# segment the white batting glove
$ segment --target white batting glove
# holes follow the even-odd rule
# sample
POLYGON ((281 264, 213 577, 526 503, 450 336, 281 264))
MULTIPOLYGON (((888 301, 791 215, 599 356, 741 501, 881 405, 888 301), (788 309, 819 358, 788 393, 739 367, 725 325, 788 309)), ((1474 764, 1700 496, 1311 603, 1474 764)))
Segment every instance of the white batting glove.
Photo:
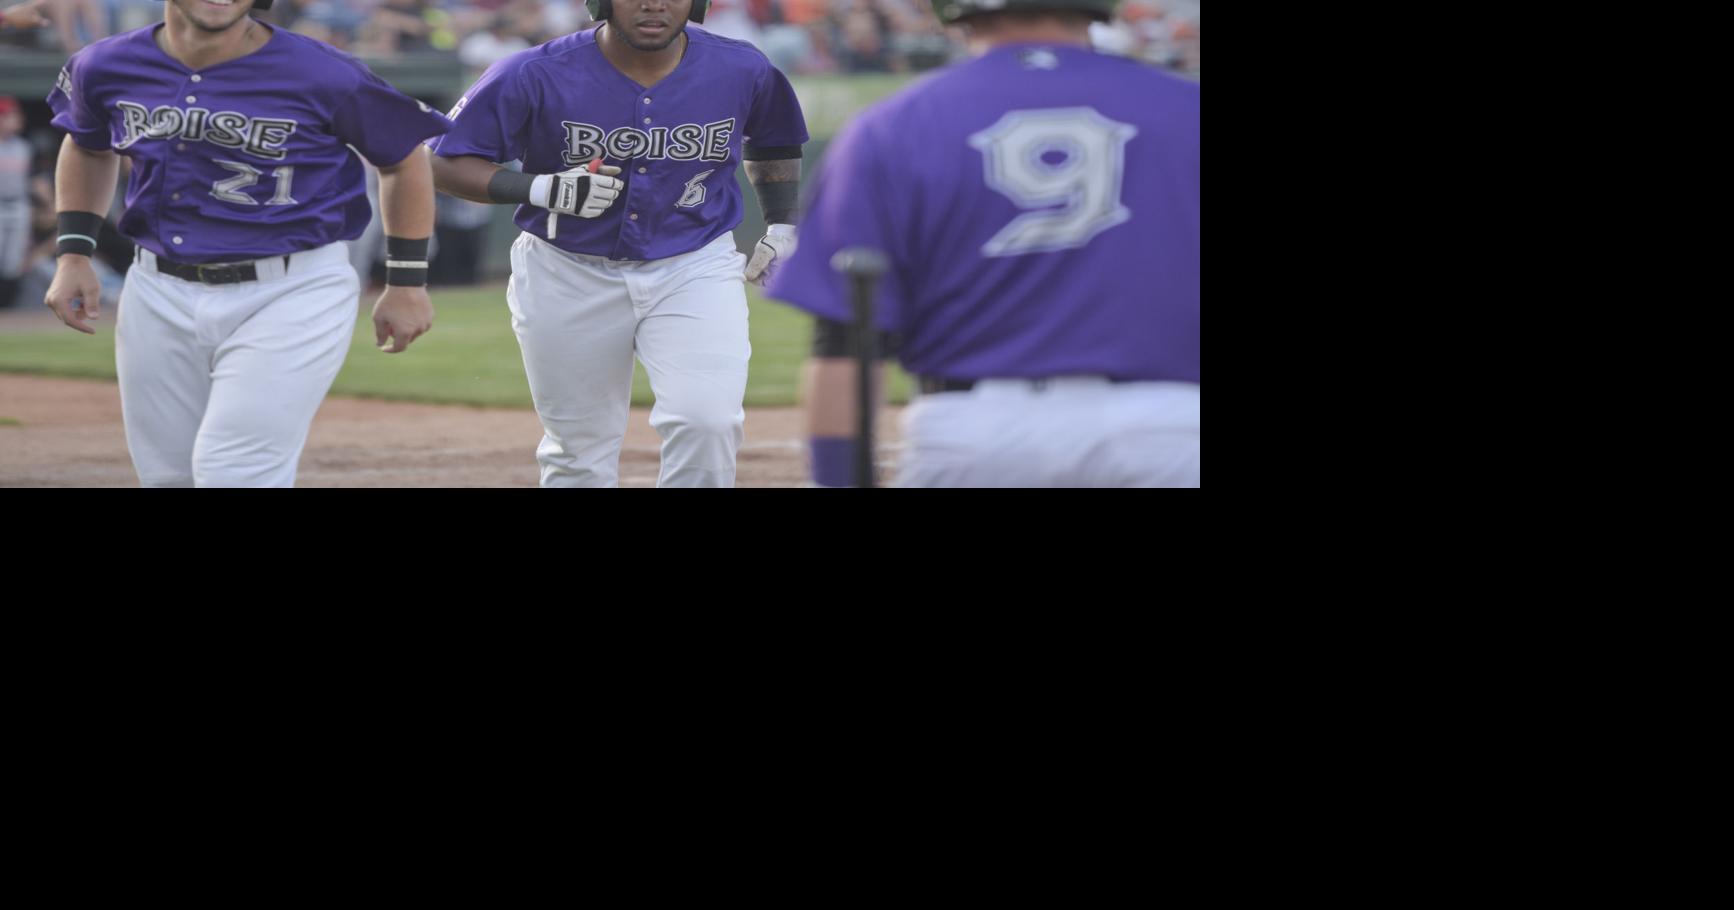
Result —
POLYGON ((777 269, 796 249, 796 229, 794 225, 784 224, 770 224, 765 236, 759 240, 743 275, 747 281, 762 287, 768 282, 777 269))
POLYGON ((532 184, 530 199, 531 203, 559 214, 574 215, 581 218, 596 218, 608 209, 619 195, 624 185, 623 181, 614 176, 622 172, 620 167, 603 165, 593 175, 583 166, 555 174, 538 176, 532 184))

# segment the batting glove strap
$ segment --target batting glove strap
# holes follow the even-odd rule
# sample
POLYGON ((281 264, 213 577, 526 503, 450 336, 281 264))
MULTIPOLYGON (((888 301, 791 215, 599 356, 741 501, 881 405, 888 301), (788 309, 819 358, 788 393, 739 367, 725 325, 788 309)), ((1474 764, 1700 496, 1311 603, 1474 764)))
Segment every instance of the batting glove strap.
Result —
POLYGON ((796 227, 789 224, 770 224, 765 236, 759 240, 745 271, 745 280, 760 286, 768 282, 777 269, 796 249, 796 227))

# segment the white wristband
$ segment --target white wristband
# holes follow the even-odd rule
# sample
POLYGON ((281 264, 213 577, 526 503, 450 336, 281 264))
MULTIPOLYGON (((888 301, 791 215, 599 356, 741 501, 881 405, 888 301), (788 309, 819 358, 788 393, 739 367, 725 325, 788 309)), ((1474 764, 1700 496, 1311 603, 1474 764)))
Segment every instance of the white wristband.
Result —
POLYGON ((535 177, 531 186, 529 194, 529 201, 533 206, 548 208, 554 183, 555 175, 544 174, 535 177))

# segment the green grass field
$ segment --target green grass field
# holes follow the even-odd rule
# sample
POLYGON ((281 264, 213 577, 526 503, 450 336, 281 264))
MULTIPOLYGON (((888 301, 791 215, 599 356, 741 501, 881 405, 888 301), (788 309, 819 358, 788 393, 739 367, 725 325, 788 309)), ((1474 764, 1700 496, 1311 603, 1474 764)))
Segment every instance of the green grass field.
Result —
MULTIPOLYGON (((331 394, 376 399, 530 408, 529 390, 501 284, 472 288, 434 291, 435 329, 402 354, 386 355, 374 348, 370 297, 360 316, 350 354, 331 394)), ((746 399, 748 407, 789 406, 796 404, 798 375, 811 343, 811 318, 787 305, 766 300, 749 284, 750 327, 753 350, 746 399)), ((0 371, 114 379, 113 312, 103 312, 96 337, 70 331, 0 334, 0 371)), ((633 404, 647 407, 653 400, 641 366, 635 366, 633 404)), ((893 401, 906 401, 909 380, 893 367, 890 390, 893 401)))

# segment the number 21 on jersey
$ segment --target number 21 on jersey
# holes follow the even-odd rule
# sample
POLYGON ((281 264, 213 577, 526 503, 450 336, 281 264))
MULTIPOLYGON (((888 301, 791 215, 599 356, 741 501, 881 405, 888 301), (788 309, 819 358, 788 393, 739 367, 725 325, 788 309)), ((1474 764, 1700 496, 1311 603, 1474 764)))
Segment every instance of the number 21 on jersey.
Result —
MULTIPOLYGON (((214 160, 216 164, 236 174, 236 176, 214 182, 210 193, 213 197, 228 202, 245 205, 258 205, 259 201, 239 190, 258 184, 263 172, 248 164, 223 160, 214 160)), ((272 171, 276 184, 275 194, 264 204, 276 206, 298 204, 291 195, 294 170, 294 166, 281 166, 272 171)))
POLYGON ((1138 133, 1136 127, 1105 118, 1090 107, 1010 111, 992 126, 971 136, 969 143, 983 154, 986 185, 1027 211, 1010 222, 983 245, 981 253, 992 258, 1079 248, 1102 232, 1131 218, 1131 212, 1121 201, 1126 143, 1138 133))

